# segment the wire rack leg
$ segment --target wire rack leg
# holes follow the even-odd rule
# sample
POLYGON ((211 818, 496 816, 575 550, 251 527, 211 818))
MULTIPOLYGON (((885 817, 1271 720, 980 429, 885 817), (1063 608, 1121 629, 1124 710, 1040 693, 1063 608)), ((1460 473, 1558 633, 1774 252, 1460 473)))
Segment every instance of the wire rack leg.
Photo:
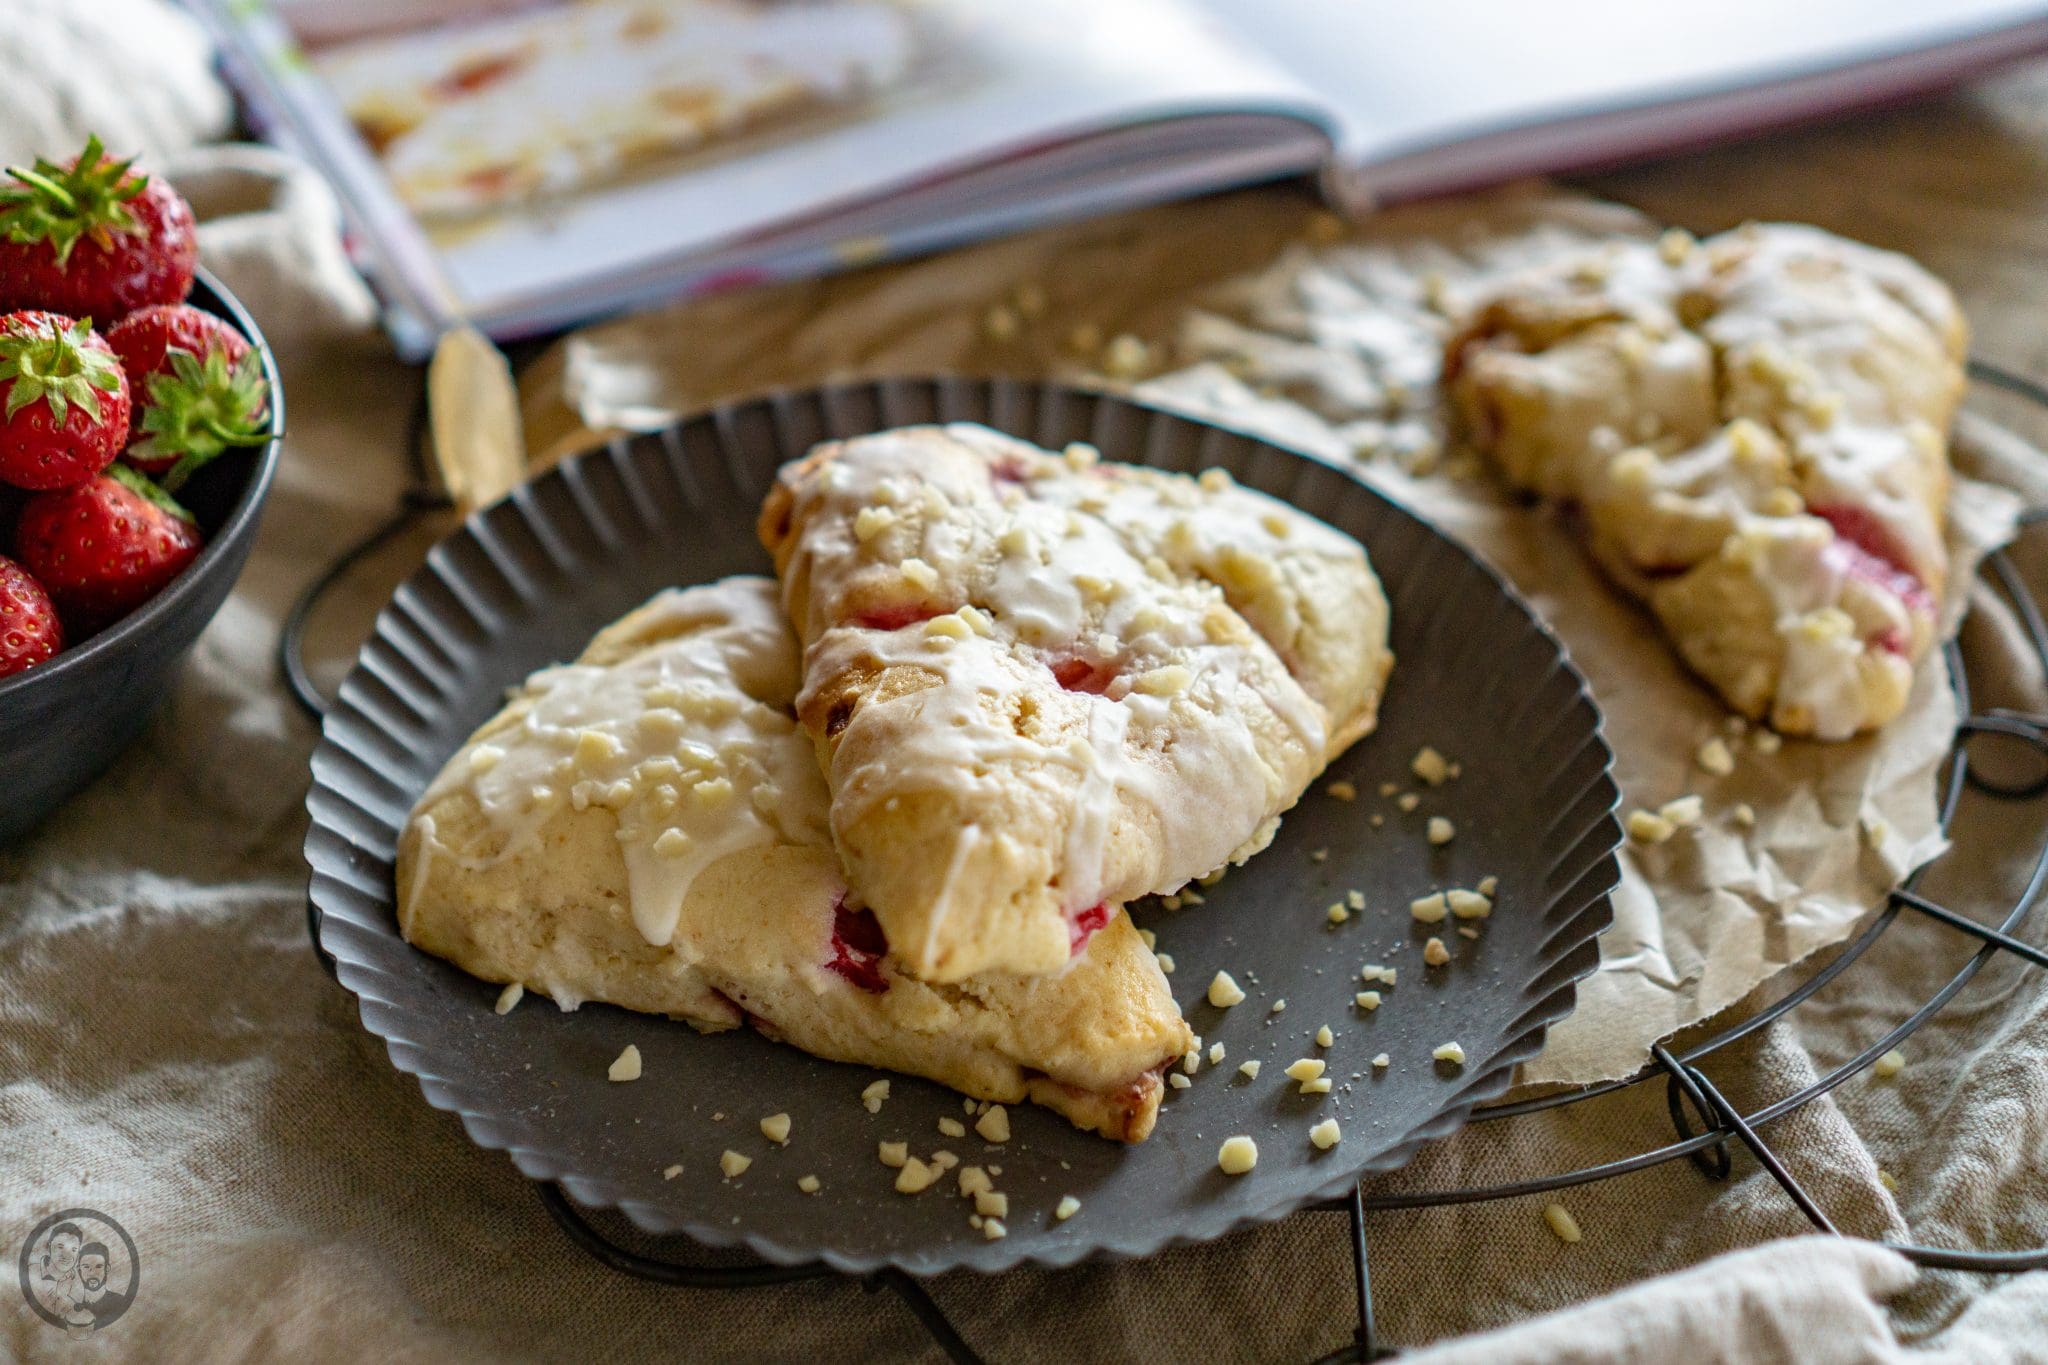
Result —
POLYGON ((982 1359, 962 1338, 926 1289, 907 1273, 892 1267, 866 1277, 862 1284, 871 1292, 885 1288, 896 1294, 912 1312, 953 1365, 982 1365, 982 1359))
POLYGON ((1697 1087, 1721 1127, 1733 1132, 1780 1185, 1808 1219, 1820 1230, 1838 1236, 1838 1230, 1825 1213, 1741 1114, 1698 1068, 1683 1066, 1660 1044, 1652 1050, 1661 1063, 1688 1078, 1688 1092, 1697 1087))

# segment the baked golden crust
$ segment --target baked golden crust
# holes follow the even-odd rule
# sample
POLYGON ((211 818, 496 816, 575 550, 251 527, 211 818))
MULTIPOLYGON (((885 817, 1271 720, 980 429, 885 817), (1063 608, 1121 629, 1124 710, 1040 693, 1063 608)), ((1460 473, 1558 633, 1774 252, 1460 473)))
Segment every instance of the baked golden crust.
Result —
POLYGON ((1910 261, 1803 226, 1750 226, 1698 244, 1675 232, 1658 243, 1617 242, 1513 280, 1474 309, 1448 344, 1445 373, 1466 433, 1514 485, 1583 506, 1591 550, 1607 574, 1652 609, 1683 659, 1736 710, 1787 733, 1836 740, 1883 725, 1903 709, 1916 662, 1933 646, 1947 565, 1943 533, 1948 481, 1946 434, 1964 385, 1965 326, 1948 290, 1910 261))
POLYGON ((806 648, 805 685, 796 705, 831 787, 833 834, 852 885, 880 919, 908 971, 944 982, 987 970, 1055 972, 1066 963, 1075 915, 1178 886, 1265 847, 1282 813, 1336 754, 1372 728, 1388 667, 1386 604, 1360 545, 1309 516, 1230 482, 1099 462, 1085 446, 1060 457, 980 426, 906 428, 825 446, 784 470, 760 515, 760 536, 775 558, 789 616, 806 648))
POLYGON ((944 986, 910 978, 883 954, 871 919, 852 907, 825 825, 825 795, 807 739, 786 710, 796 689, 796 652, 768 579, 738 579, 663 595, 600 634, 575 666, 541 671, 462 747, 418 806, 400 838, 397 875, 400 927, 408 941, 490 982, 519 982, 569 1007, 594 999, 722 1030, 745 1022, 818 1056, 927 1076, 977 1098, 1008 1103, 1031 1099, 1113 1139, 1140 1141, 1151 1131, 1162 1091, 1161 1070, 1192 1044, 1155 959, 1121 912, 1110 918, 1058 976, 985 975, 944 986), (660 787, 678 791, 681 800, 663 814, 660 787), (732 788, 699 805, 696 790, 732 788))

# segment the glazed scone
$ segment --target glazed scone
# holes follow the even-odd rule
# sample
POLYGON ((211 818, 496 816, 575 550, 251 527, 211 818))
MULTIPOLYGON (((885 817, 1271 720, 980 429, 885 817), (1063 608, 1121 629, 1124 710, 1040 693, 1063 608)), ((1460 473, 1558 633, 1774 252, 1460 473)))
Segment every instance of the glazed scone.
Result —
POLYGON ((575 664, 540 671, 455 754, 420 802, 400 837, 397 871, 400 928, 409 942, 491 982, 518 982, 571 1008, 588 999, 684 1019, 707 1031, 748 1023, 817 1056, 927 1076, 980 1099, 1012 1103, 1029 1098, 1115 1140, 1142 1141, 1154 1124, 1165 1067, 1192 1042, 1155 960, 1121 911, 1107 917, 1063 975, 984 975, 946 987, 914 980, 897 969, 873 915, 853 907, 829 839, 825 789, 808 739, 790 714, 798 683, 798 653, 770 579, 745 577, 661 595, 599 634, 575 664))
POLYGON ((1947 568, 1943 534, 1948 478, 1946 435, 1964 385, 1965 325, 1948 289, 1911 261, 1807 227, 1755 224, 1700 243, 1674 232, 1657 243, 1618 242, 1514 280, 1475 310, 1450 342, 1445 371, 1466 432, 1516 486, 1581 505, 1593 555, 1615 582, 1651 607, 1682 658, 1737 711, 1788 734, 1839 740, 1883 725, 1904 707, 1915 664, 1933 644, 1947 568))
POLYGON ((1088 446, 1058 456, 977 425, 905 428, 823 446, 785 469, 763 508, 759 530, 779 569, 787 612, 807 650, 797 710, 828 779, 833 835, 855 892, 877 914, 897 958, 924 979, 953 982, 983 971, 1050 972, 1064 967, 1084 917, 1249 858, 1329 760, 1372 728, 1390 661, 1385 598, 1357 541, 1216 471, 1199 478, 1099 461, 1088 446))

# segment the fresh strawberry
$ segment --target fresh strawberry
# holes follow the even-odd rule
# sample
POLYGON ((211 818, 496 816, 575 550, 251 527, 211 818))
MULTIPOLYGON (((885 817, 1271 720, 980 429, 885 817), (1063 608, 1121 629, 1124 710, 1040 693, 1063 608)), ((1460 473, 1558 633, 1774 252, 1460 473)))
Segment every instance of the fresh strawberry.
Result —
POLYGON ((129 387, 116 356, 87 323, 43 312, 26 311, 0 315, 0 391, 5 400, 0 412, 0 481, 35 490, 63 488, 83 483, 111 463, 127 442, 131 407, 129 387))
POLYGON ((124 461, 161 478, 167 490, 175 493, 195 469, 234 446, 263 446, 269 439, 263 419, 268 407, 268 390, 259 359, 241 336, 224 320, 185 304, 153 305, 130 314, 108 331, 106 339, 124 366, 136 412, 124 461))
POLYGON ((73 628, 95 629, 123 616, 160 591, 198 554, 204 541, 189 513, 138 472, 118 464, 81 486, 37 495, 22 509, 16 531, 16 548, 23 563, 40 579, 73 628))
POLYGON ((180 302, 190 292, 198 255, 195 220, 188 204, 163 181, 130 172, 134 160, 112 160, 95 136, 68 167, 38 158, 33 168, 7 167, 14 183, 0 186, 0 307, 42 309, 110 324, 130 311, 150 304, 180 302))
POLYGON ((60 651, 64 642, 61 625, 51 598, 34 576, 18 562, 0 555, 0 679, 46 661, 60 651))

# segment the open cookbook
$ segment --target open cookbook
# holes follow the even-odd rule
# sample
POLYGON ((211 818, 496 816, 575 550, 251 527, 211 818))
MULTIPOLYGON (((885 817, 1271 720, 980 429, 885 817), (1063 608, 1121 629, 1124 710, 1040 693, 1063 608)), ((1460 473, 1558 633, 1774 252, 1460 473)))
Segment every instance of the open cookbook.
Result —
POLYGON ((1734 0, 1692 9, 1579 0, 1388 4, 1333 0, 583 0, 190 0, 213 28, 260 131, 310 159, 340 191, 362 267, 383 296, 393 336, 413 356, 459 320, 508 339, 666 298, 818 273, 1042 223, 1288 175, 1315 173, 1341 210, 1668 150, 1927 90, 2048 46, 2048 3, 2035 0, 1734 0))

